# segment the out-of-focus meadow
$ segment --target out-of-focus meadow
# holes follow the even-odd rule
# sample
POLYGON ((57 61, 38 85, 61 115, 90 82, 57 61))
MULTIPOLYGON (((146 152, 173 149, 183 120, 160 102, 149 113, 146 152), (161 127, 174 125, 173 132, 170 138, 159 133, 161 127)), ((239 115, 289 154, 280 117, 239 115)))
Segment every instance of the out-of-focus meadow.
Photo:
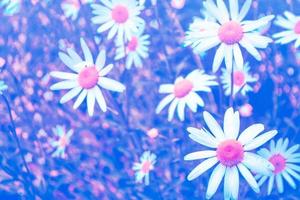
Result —
MULTIPOLYGON (((97 33, 97 26, 90 21, 93 16, 89 1, 78 1, 78 16, 68 17, 62 5, 71 1, 19 0, 20 7, 10 13, 4 5, 0 9, 0 79, 9 87, 2 91, 0 106, 0 198, 15 199, 168 199, 203 199, 210 173, 206 173, 192 182, 187 181, 186 176, 197 163, 183 161, 184 154, 203 148, 189 139, 186 128, 190 126, 201 127, 205 125, 202 115, 204 110, 214 113, 218 120, 222 120, 225 110, 232 104, 235 109, 246 109, 247 113, 241 116, 241 130, 253 123, 263 123, 268 130, 276 128, 279 132, 278 138, 287 136, 293 144, 300 143, 299 127, 300 119, 300 87, 299 80, 300 52, 291 45, 278 45, 273 43, 261 52, 263 59, 259 62, 246 54, 245 58, 251 67, 251 73, 259 80, 252 85, 253 89, 247 96, 237 95, 233 100, 224 95, 222 86, 212 87, 212 93, 203 93, 202 97, 206 105, 195 113, 186 110, 185 122, 180 122, 176 116, 171 122, 167 121, 167 108, 159 114, 155 114, 155 108, 163 97, 158 92, 159 85, 172 82, 180 75, 186 75, 193 70, 199 68, 210 74, 214 52, 210 51, 201 55, 194 54, 192 49, 183 45, 186 31, 195 16, 201 17, 202 1, 187 0, 182 9, 175 9, 170 0, 160 0, 155 6, 147 0, 141 16, 146 22, 145 34, 150 35, 149 58, 145 59, 141 68, 125 69, 125 59, 114 60, 116 50, 114 40, 107 40, 106 35, 97 33), (124 84, 127 89, 122 93, 103 92, 108 105, 108 111, 104 114, 97 105, 91 118, 87 113, 87 107, 85 102, 76 110, 72 109, 73 101, 60 105, 60 99, 67 91, 51 91, 49 87, 57 81, 49 76, 51 71, 69 71, 57 54, 72 46, 81 56, 80 37, 84 38, 95 58, 103 47, 107 52, 107 63, 114 63, 114 68, 108 76, 124 84), (132 164, 138 161, 143 152, 148 150, 156 154, 157 158, 155 169, 150 172, 150 182, 148 186, 136 182, 132 164), (61 128, 65 131, 74 130, 65 152, 65 157, 54 157, 55 148, 51 144, 58 137, 56 128, 61 128)), ((255 0, 248 17, 256 19, 261 13, 278 15, 287 10, 300 14, 300 1, 272 0, 255 0)), ((271 196, 267 196, 266 188, 262 187, 260 194, 255 194, 245 182, 241 182, 240 191, 240 199, 299 199, 299 188, 293 190, 286 186, 284 195, 274 191, 271 196)), ((263 30, 269 35, 278 32, 279 28, 273 25, 263 30)), ((221 188, 213 199, 223 199, 221 188)), ((216 75, 221 75, 221 70, 216 75)))

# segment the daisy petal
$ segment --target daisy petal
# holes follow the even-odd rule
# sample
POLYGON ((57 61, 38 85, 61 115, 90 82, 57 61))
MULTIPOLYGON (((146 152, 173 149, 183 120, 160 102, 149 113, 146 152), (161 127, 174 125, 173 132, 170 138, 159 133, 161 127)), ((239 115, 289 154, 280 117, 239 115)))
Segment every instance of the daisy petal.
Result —
POLYGON ((170 105, 168 112, 168 121, 171 121, 173 119, 175 111, 179 101, 177 101, 179 100, 175 98, 170 105))
POLYGON ((98 55, 96 61, 95 66, 96 64, 97 70, 100 70, 104 67, 106 59, 106 52, 105 50, 101 50, 98 55))
POLYGON ((215 157, 207 159, 194 168, 189 174, 187 178, 190 181, 196 178, 202 174, 215 165, 218 161, 219 160, 215 157))
POLYGON ((239 112, 234 112, 233 108, 229 108, 225 113, 224 120, 224 131, 226 138, 231 139, 236 139, 238 135, 240 126, 239 112))
POLYGON ((247 152, 245 152, 244 155, 244 159, 242 162, 245 166, 255 173, 259 173, 263 175, 270 175, 270 174, 274 168, 272 164, 268 161, 261 157, 253 153, 247 152), (258 166, 257 163, 260 163, 258 166))
POLYGON ((247 32, 254 31, 254 30, 266 25, 274 18, 274 15, 270 15, 263 17, 257 20, 246 23, 243 27, 244 32, 247 32))
POLYGON ((300 175, 292 169, 288 168, 286 168, 286 172, 290 174, 292 176, 299 181, 300 181, 300 175))
POLYGON ((219 10, 216 6, 212 1, 213 0, 206 0, 208 1, 204 1, 203 4, 204 7, 210 14, 212 16, 216 19, 221 23, 225 21, 224 20, 221 15, 220 16, 219 10))
POLYGON ((207 151, 199 151, 188 154, 184 157, 184 160, 192 160, 203 159, 212 157, 216 156, 216 151, 209 150, 207 151))
POLYGON ((219 9, 222 13, 223 14, 221 14, 224 19, 224 21, 229 21, 229 14, 226 6, 224 2, 224 0, 217 0, 217 5, 219 9))
POLYGON ((217 71, 219 68, 224 58, 225 54, 225 47, 226 45, 222 43, 221 44, 217 50, 215 54, 214 60, 213 63, 213 71, 214 73, 217 72, 217 71))
POLYGON ((204 130, 203 129, 199 129, 191 127, 187 128, 187 130, 190 133, 189 136, 191 139, 205 146, 213 148, 216 148, 218 144, 217 140, 211 135, 204 130))
POLYGON ((74 62, 68 55, 62 52, 59 52, 59 57, 64 64, 72 70, 76 72, 78 72, 78 71, 74 66, 79 63, 74 62))
POLYGON ((95 99, 95 95, 93 91, 91 90, 89 90, 87 96, 87 104, 88 112, 89 116, 93 116, 94 110, 95 99))
POLYGON ((75 63, 78 63, 83 62, 81 58, 74 50, 75 49, 69 48, 68 47, 67 51, 69 55, 75 63))
POLYGON ((54 71, 50 73, 51 76, 56 78, 70 80, 74 80, 78 78, 78 74, 63 72, 58 71, 54 71))
POLYGON ((82 91, 75 102, 73 106, 74 109, 77 109, 81 104, 84 100, 87 95, 87 90, 83 89, 85 90, 82 90, 82 91))
POLYGON ((184 121, 185 113, 185 105, 186 105, 185 101, 181 100, 182 101, 179 101, 177 109, 177 111, 180 121, 184 121))
POLYGON ((236 166, 232 167, 231 168, 232 172, 230 173, 233 173, 229 176, 231 176, 230 180, 232 180, 231 191, 231 195, 233 199, 238 199, 239 189, 239 184, 240 186, 239 179, 239 175, 238 170, 236 166))
POLYGON ((99 75, 101 77, 106 76, 112 69, 113 68, 113 64, 109 64, 109 65, 100 70, 99 75))
POLYGON ((60 103, 63 104, 69 101, 79 94, 81 92, 82 88, 80 87, 76 87, 72 89, 68 92, 61 98, 60 103))
POLYGON ((282 177, 282 176, 280 173, 275 176, 277 186, 279 193, 283 193, 284 189, 282 177))
POLYGON ((225 139, 224 138, 224 133, 219 124, 218 123, 211 114, 205 111, 204 110, 203 115, 204 119, 208 127, 213 135, 219 140, 225 139))
POLYGON ((206 196, 207 199, 211 199, 212 197, 216 192, 225 174, 226 168, 224 165, 220 164, 214 169, 214 170, 211 175, 209 181, 207 189, 206 196))
POLYGON ((278 132, 277 130, 273 130, 268 132, 267 132, 257 137, 250 142, 244 146, 244 150, 247 151, 249 151, 257 148, 264 144, 275 136, 278 132))
POLYGON ((250 40, 245 39, 247 38, 245 37, 238 43, 247 50, 256 60, 261 61, 261 56, 257 50, 249 41, 250 40))
POLYGON ((87 45, 83 38, 80 38, 81 47, 84 54, 85 60, 86 61, 90 64, 91 64, 95 63, 93 61, 93 57, 90 50, 87 45))
POLYGON ((270 151, 268 149, 264 148, 262 150, 261 148, 258 152, 258 155, 262 156, 264 158, 269 158, 271 155, 270 151))
POLYGON ((234 44, 233 49, 233 53, 237 68, 239 69, 243 69, 244 65, 244 62, 242 54, 240 48, 238 44, 234 44))
POLYGON ((238 16, 238 12, 239 8, 238 5, 238 1, 234 0, 229 0, 230 11, 231 15, 231 19, 235 21, 236 19, 237 21, 238 16))
POLYGON ((174 89, 174 85, 172 84, 164 84, 160 86, 159 89, 159 93, 173 93, 174 89))
POLYGON ((226 67, 228 71, 232 71, 233 62, 232 64, 233 58, 233 49, 232 45, 229 45, 225 46, 225 61, 226 67))
POLYGON ((255 179, 248 169, 242 164, 240 164, 242 163, 238 164, 238 168, 240 172, 245 179, 251 187, 256 193, 259 193, 260 191, 259 186, 255 179))
POLYGON ((50 88, 52 90, 59 90, 70 89, 78 86, 78 85, 77 81, 69 80, 65 80, 67 81, 62 81, 52 85, 50 88))
POLYGON ((283 177, 293 189, 296 189, 296 183, 295 182, 289 174, 285 171, 283 171, 282 174, 283 177))
POLYGON ((264 125, 262 124, 255 124, 253 125, 252 125, 243 131, 240 135, 238 139, 239 142, 244 145, 249 143, 250 142, 258 135, 264 130, 264 125))
POLYGON ((119 82, 109 78, 105 77, 100 77, 99 81, 98 82, 99 85, 104 88, 108 90, 114 91, 117 92, 123 92, 125 90, 125 86, 119 82))
POLYGON ((271 194, 274 183, 275 177, 274 175, 271 175, 269 179, 268 186, 268 195, 270 195, 271 194))
POLYGON ((293 153, 299 149, 300 145, 296 144, 298 145, 295 145, 290 148, 285 152, 285 156, 288 157, 290 157, 293 153))
POLYGON ((246 0, 240 11, 238 18, 238 21, 242 21, 244 19, 248 12, 251 6, 252 2, 252 0, 246 0))
POLYGON ((164 98, 163 99, 158 105, 155 112, 157 113, 155 114, 159 114, 163 109, 166 105, 167 105, 175 98, 173 94, 170 94, 164 98))

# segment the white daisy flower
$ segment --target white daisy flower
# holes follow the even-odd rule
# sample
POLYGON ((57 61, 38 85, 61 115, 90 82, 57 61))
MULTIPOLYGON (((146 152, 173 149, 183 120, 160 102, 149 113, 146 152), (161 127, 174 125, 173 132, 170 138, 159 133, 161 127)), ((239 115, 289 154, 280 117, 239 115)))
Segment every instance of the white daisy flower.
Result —
POLYGON ((148 53, 149 49, 148 47, 150 43, 149 39, 150 35, 143 35, 143 34, 142 30, 141 32, 140 30, 138 34, 133 34, 129 40, 129 42, 128 40, 124 46, 124 43, 120 43, 115 46, 117 46, 115 60, 119 60, 127 56, 126 61, 126 69, 130 69, 133 65, 137 67, 142 67, 142 59, 144 59, 148 57, 148 53))
POLYGON ((80 9, 80 2, 79 4, 78 0, 74 0, 76 1, 64 1, 61 5, 62 10, 64 11, 64 15, 68 18, 71 18, 72 20, 76 20, 78 15, 78 13, 80 9))
POLYGON ((278 16, 274 23, 275 24, 287 30, 274 34, 273 37, 277 39, 276 42, 281 44, 285 44, 295 41, 295 48, 298 48, 300 45, 300 16, 295 16, 293 13, 286 11, 284 13, 285 18, 282 16, 278 16))
POLYGON ((149 151, 145 151, 141 157, 139 164, 138 162, 134 163, 133 170, 136 171, 135 174, 135 178, 137 183, 142 183, 144 178, 145 185, 149 185, 150 179, 150 174, 149 176, 150 171, 154 169, 154 165, 156 162, 156 155, 152 153, 149 151))
POLYGON ((259 180, 258 184, 261 185, 268 179, 268 195, 270 195, 275 181, 278 189, 279 193, 284 193, 284 188, 283 179, 286 180, 289 185, 295 190, 297 185, 293 179, 300 181, 300 153, 296 153, 297 150, 299 150, 299 145, 295 145, 289 148, 288 147, 289 140, 280 138, 276 143, 272 140, 270 144, 270 150, 263 148, 257 153, 266 159, 268 159, 270 163, 274 166, 274 170, 268 175, 257 175, 257 179, 259 180))
POLYGON ((99 87, 109 90, 117 92, 122 92, 126 89, 124 85, 112 79, 104 77, 109 73, 113 67, 112 63, 105 67, 106 54, 105 50, 100 51, 95 62, 94 62, 92 54, 90 50, 85 42, 83 38, 81 38, 80 41, 84 56, 84 60, 71 48, 67 49, 67 54, 60 52, 59 56, 63 63, 67 65, 74 73, 61 72, 57 71, 51 72, 50 75, 56 78, 63 79, 65 80, 51 86, 50 90, 55 90, 72 89, 68 92, 61 98, 60 103, 65 103, 69 101, 75 97, 75 96, 79 95, 77 99, 74 104, 73 108, 76 109, 81 105, 83 101, 87 98, 87 104, 88 114, 92 117, 94 110, 95 100, 98 103, 102 111, 105 112, 107 111, 107 106, 105 100, 101 91, 99 87))
POLYGON ((238 66, 244 66, 244 61, 240 46, 244 48, 253 56, 258 60, 261 60, 261 56, 256 48, 266 48, 272 40, 269 38, 261 35, 257 30, 270 22, 275 17, 272 15, 266 16, 256 20, 243 21, 251 6, 252 0, 246 0, 240 11, 239 12, 238 0, 229 0, 230 13, 227 8, 223 0, 217 0, 217 5, 211 0, 206 0, 203 4, 209 15, 215 18, 215 21, 199 21, 198 23, 200 28, 191 30, 187 39, 186 44, 195 48, 197 52, 204 52, 218 45, 219 45, 214 58, 213 65, 213 71, 216 72, 219 68, 224 58, 226 66, 229 71, 232 69, 233 62, 237 63, 238 66), (202 27, 205 27, 203 31, 202 27))
MULTIPOLYGON (((186 32, 184 43, 185 46, 189 46, 192 47, 193 51, 198 54, 202 54, 205 53, 198 50, 197 49, 202 46, 200 44, 202 40, 201 34, 198 34, 209 30, 213 28, 211 27, 209 25, 208 27, 206 22, 210 23, 211 22, 215 22, 215 18, 209 15, 211 14, 209 13, 204 9, 205 10, 201 10, 201 13, 203 17, 203 19, 195 16, 193 21, 189 26, 189 31, 186 32)), ((215 29, 211 30, 213 31, 215 29)))
POLYGON ((172 121, 177 106, 177 112, 180 120, 183 121, 185 117, 185 106, 188 105, 192 112, 196 112, 198 105, 202 107, 204 106, 204 102, 200 96, 195 92, 211 92, 210 86, 214 86, 218 84, 215 80, 215 76, 211 76, 206 74, 201 70, 195 70, 190 73, 184 78, 183 77, 179 77, 176 79, 174 84, 162 84, 159 89, 159 93, 168 94, 159 104, 156 109, 156 113, 158 114, 171 102, 168 112, 168 121, 172 121))
POLYGON ((64 0, 62 4, 61 5, 62 10, 64 11, 64 15, 68 18, 72 18, 70 19, 75 20, 77 19, 80 8, 80 5, 81 3, 84 4, 90 3, 94 0, 81 0, 81 2, 78 1, 80 0, 64 0))
POLYGON ((259 147, 268 141, 276 135, 278 131, 274 130, 261 134, 260 134, 264 129, 264 125, 260 124, 255 124, 247 128, 240 135, 240 117, 238 111, 234 112, 233 108, 229 108, 225 113, 224 119, 223 130, 221 127, 211 114, 205 111, 203 114, 205 121, 210 131, 206 130, 205 128, 199 129, 190 127, 187 129, 189 133, 189 137, 200 144, 212 148, 204 151, 199 151, 189 154, 184 157, 185 160, 191 160, 206 159, 193 169, 189 174, 187 178, 190 181, 196 178, 217 164, 210 177, 206 194, 206 198, 209 199, 215 194, 223 178, 224 178, 224 200, 238 199, 239 188, 240 182, 239 177, 239 173, 243 176, 248 183, 255 192, 259 193, 259 187, 254 177, 250 171, 265 174, 269 174, 274 168, 267 160, 253 153, 249 152, 259 147))
POLYGON ((101 24, 97 31, 101 33, 109 30, 108 35, 108 39, 112 39, 116 34, 118 43, 123 43, 126 39, 130 40, 132 33, 137 33, 140 26, 144 26, 145 21, 141 18, 139 16, 143 7, 135 0, 101 0, 102 5, 96 4, 92 5, 94 17, 92 19, 93 24, 101 24))
POLYGON ((61 126, 56 126, 53 130, 54 133, 57 137, 58 135, 58 140, 54 140, 50 143, 53 148, 57 148, 56 149, 52 154, 53 157, 58 157, 65 158, 66 155, 65 154, 66 147, 69 145, 71 136, 73 135, 73 130, 69 130, 66 134, 65 129, 65 128, 61 126))
POLYGON ((233 86, 233 96, 234 96, 239 92, 243 95, 245 96, 247 92, 251 91, 253 90, 249 83, 252 83, 257 81, 257 79, 250 75, 249 72, 250 68, 248 63, 246 63, 244 67, 242 69, 238 69, 235 65, 233 68, 233 75, 232 73, 232 72, 225 69, 222 69, 222 73, 221 80, 225 91, 225 95, 230 96, 231 92, 231 90, 232 84, 233 86), (232 74, 233 76, 233 84, 232 83, 232 74))

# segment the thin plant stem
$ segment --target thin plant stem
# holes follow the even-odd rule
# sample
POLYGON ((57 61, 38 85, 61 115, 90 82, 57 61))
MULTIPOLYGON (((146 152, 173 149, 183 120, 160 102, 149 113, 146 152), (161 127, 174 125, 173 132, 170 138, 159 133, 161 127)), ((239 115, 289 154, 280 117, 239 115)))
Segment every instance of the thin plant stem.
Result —
MULTIPOLYGON (((1 94, 1 96, 4 101, 7 108, 9 114, 10 122, 11 125, 10 130, 14 139, 15 139, 18 149, 19 149, 21 158, 26 171, 27 175, 28 176, 23 178, 25 179, 26 183, 27 181, 33 192, 35 191, 35 188, 30 180, 28 182, 28 177, 30 177, 32 173, 31 173, 27 163, 25 159, 25 155, 24 150, 21 145, 19 139, 17 135, 16 130, 15 124, 13 119, 12 114, 11 108, 9 102, 5 96, 6 95, 1 94)), ((32 195, 35 196, 34 194, 32 195)))

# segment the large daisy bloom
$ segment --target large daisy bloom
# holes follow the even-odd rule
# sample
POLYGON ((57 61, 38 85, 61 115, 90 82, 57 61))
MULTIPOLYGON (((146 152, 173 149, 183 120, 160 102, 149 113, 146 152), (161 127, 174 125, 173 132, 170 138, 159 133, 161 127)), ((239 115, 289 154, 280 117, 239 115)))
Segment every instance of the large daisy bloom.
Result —
POLYGON ((135 171, 135 178, 137 183, 142 183, 144 179, 144 181, 145 185, 149 185, 150 181, 150 171, 154 169, 154 165, 156 162, 156 155, 152 153, 149 151, 145 151, 140 158, 140 162, 138 162, 134 163, 134 165, 132 169, 135 171))
POLYGON ((204 102, 201 97, 196 92, 211 92, 210 86, 214 86, 218 84, 215 80, 215 76, 207 75, 201 70, 194 70, 184 78, 183 77, 179 77, 176 79, 174 84, 162 84, 159 88, 159 93, 168 94, 158 105, 156 109, 157 114, 161 112, 169 103, 171 103, 168 112, 168 121, 172 120, 174 116, 177 107, 177 112, 180 120, 183 121, 185 117, 185 106, 187 105, 192 111, 196 113, 198 105, 202 107, 204 106, 204 102))
POLYGON ((235 96, 238 92, 245 96, 247 92, 252 91, 254 91, 249 83, 252 83, 257 81, 257 79, 250 75, 249 72, 250 68, 247 62, 244 67, 241 69, 235 66, 233 68, 233 75, 232 72, 225 69, 222 69, 222 73, 221 80, 225 91, 225 95, 230 96, 231 92, 231 88, 233 85, 233 94, 231 95, 235 96), (233 83, 232 85, 232 81, 233 79, 233 83))
POLYGON ((97 31, 101 33, 109 30, 108 35, 108 39, 112 39, 116 34, 118 42, 122 42, 126 39, 130 39, 133 33, 137 32, 139 27, 144 25, 144 20, 138 16, 143 8, 136 0, 101 0, 102 5, 98 4, 94 4, 92 5, 94 17, 92 19, 93 24, 101 24, 97 31))
POLYGON ((61 126, 56 126, 53 130, 54 134, 59 138, 56 140, 51 141, 51 143, 50 143, 53 148, 57 148, 56 149, 52 154, 53 157, 58 157, 65 158, 66 155, 65 154, 66 147, 69 145, 71 136, 73 135, 73 130, 69 130, 68 132, 65 132, 65 128, 61 126))
POLYGON ((279 193, 284 193, 284 187, 283 180, 286 180, 289 185, 295 190, 297 185, 293 179, 300 181, 300 153, 296 153, 297 150, 299 150, 299 145, 295 145, 288 148, 289 140, 280 138, 276 143, 272 140, 270 144, 270 150, 263 148, 257 153, 269 161, 274 166, 274 170, 268 175, 257 175, 257 179, 259 180, 258 184, 261 185, 268 179, 268 195, 270 195, 275 181, 278 189, 279 193))
POLYGON ((215 20, 198 21, 199 26, 198 30, 192 30, 193 34, 186 39, 192 42, 186 41, 186 43, 195 48, 197 52, 204 52, 218 45, 219 45, 214 58, 213 65, 213 71, 216 72, 219 68, 224 58, 226 66, 229 71, 232 69, 233 61, 239 66, 244 66, 244 61, 240 46, 244 48, 253 56, 258 60, 261 60, 261 56, 257 49, 258 48, 266 48, 272 40, 269 38, 262 35, 256 30, 268 24, 274 17, 273 15, 266 16, 256 20, 251 20, 243 21, 251 6, 252 0, 246 0, 240 11, 239 10, 238 0, 229 0, 230 13, 228 10, 223 0, 217 0, 217 5, 211 0, 206 0, 203 4, 209 15, 215 18, 215 20))
POLYGON ((122 92, 126 89, 124 85, 112 79, 105 77, 113 68, 112 64, 105 66, 106 54, 106 50, 101 50, 97 57, 96 61, 94 62, 92 54, 85 41, 81 37, 80 41, 84 56, 84 60, 71 48, 67 49, 67 54, 62 52, 59 53, 59 56, 63 63, 67 65, 74 73, 55 71, 50 73, 51 76, 57 78, 64 80, 51 86, 50 90, 57 90, 70 89, 70 91, 68 92, 61 98, 60 103, 65 103, 69 101, 75 97, 75 96, 79 95, 77 99, 74 104, 73 108, 76 109, 81 105, 83 101, 87 98, 87 104, 88 114, 92 117, 94 110, 95 100, 98 103, 102 111, 105 112, 107 111, 107 106, 103 95, 99 87, 109 90, 117 92, 122 92))
POLYGON ((199 151, 188 154, 183 158, 186 160, 192 160, 205 159, 189 173, 187 179, 190 181, 196 178, 217 164, 210 177, 207 189, 206 198, 209 199, 215 194, 223 178, 224 178, 224 200, 238 199, 239 187, 240 182, 239 178, 239 174, 241 174, 255 192, 259 193, 259 187, 254 177, 250 171, 263 174, 269 174, 274 168, 267 160, 255 154, 250 152, 264 144, 276 135, 278 131, 274 130, 261 134, 260 134, 264 129, 264 125, 260 124, 254 124, 247 128, 240 134, 240 121, 239 112, 234 112, 233 108, 229 108, 225 113, 223 126, 223 130, 212 115, 205 111, 203 116, 209 130, 204 128, 200 129, 189 127, 187 130, 190 138, 200 144, 210 148, 209 150, 199 151))
POLYGON ((287 11, 284 13, 285 18, 282 16, 278 16, 274 23, 275 24, 287 30, 274 34, 273 37, 278 40, 276 40, 277 43, 284 44, 291 43, 289 42, 295 41, 295 48, 298 48, 300 45, 300 16, 296 16, 292 13, 287 11))
POLYGON ((126 57, 126 69, 130 69, 133 65, 137 67, 142 67, 142 59, 144 59, 148 57, 148 53, 149 49, 148 47, 150 43, 149 39, 150 35, 143 35, 143 34, 142 30, 141 32, 140 30, 138 34, 133 34, 129 40, 125 43, 126 44, 122 43, 117 44, 116 54, 115 59, 118 60, 122 59, 122 58, 126 57))

